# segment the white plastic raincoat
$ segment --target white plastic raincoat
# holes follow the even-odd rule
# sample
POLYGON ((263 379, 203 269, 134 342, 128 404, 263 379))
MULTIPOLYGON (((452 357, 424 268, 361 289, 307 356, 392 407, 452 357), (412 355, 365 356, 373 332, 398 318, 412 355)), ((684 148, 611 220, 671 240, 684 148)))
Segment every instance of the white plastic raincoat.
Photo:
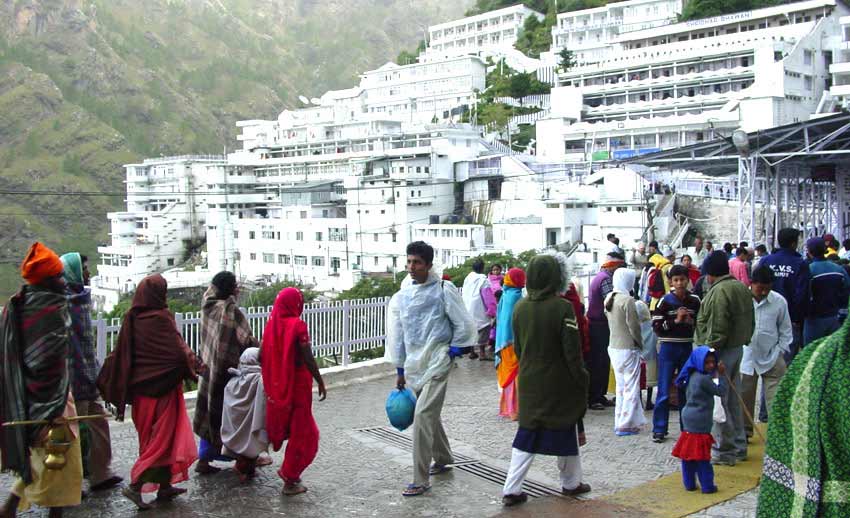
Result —
POLYGON ((419 391, 430 379, 447 374, 451 364, 449 346, 464 347, 473 345, 476 340, 476 328, 457 289, 451 282, 443 281, 432 271, 424 284, 403 283, 401 289, 391 299, 387 314, 386 357, 398 368, 404 368, 406 381, 414 391, 419 391))

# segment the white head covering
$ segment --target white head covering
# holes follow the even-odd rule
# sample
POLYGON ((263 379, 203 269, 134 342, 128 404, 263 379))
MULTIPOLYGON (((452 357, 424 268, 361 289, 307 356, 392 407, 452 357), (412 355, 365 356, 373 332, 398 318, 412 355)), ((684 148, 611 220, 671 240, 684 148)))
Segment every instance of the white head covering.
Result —
POLYGON ((635 269, 627 268, 618 268, 614 273, 612 282, 613 284, 613 292, 629 295, 633 291, 636 275, 635 269))

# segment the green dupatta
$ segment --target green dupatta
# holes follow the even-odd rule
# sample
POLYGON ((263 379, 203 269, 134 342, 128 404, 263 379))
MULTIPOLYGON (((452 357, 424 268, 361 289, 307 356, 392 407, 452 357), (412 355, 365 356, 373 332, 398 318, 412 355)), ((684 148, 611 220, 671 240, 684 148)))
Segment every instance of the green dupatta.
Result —
POLYGON ((765 458, 757 512, 759 518, 845 517, 850 515, 850 341, 850 319, 836 333, 807 345, 794 360, 781 383, 771 409, 765 458))

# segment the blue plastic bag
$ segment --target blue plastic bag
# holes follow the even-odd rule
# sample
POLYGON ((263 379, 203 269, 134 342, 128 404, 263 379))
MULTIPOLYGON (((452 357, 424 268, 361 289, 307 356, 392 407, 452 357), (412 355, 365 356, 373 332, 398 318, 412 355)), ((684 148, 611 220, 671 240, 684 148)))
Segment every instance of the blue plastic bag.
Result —
POLYGON ((416 401, 416 397, 413 391, 408 388, 401 390, 396 388, 391 391, 386 401, 386 411, 391 425, 400 431, 404 431, 413 423, 416 401))

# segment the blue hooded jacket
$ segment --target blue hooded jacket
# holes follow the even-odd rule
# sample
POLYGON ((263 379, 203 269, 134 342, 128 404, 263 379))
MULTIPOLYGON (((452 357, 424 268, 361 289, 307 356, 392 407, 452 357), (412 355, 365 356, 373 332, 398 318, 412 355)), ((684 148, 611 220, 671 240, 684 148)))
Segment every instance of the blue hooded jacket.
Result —
POLYGON ((714 383, 711 373, 704 372, 705 358, 710 354, 715 354, 713 350, 707 346, 701 346, 694 349, 676 379, 676 385, 686 387, 686 403, 681 412, 682 422, 684 431, 691 433, 710 433, 713 425, 714 396, 720 396, 725 393, 727 385, 725 379, 721 376, 718 385, 714 383))

